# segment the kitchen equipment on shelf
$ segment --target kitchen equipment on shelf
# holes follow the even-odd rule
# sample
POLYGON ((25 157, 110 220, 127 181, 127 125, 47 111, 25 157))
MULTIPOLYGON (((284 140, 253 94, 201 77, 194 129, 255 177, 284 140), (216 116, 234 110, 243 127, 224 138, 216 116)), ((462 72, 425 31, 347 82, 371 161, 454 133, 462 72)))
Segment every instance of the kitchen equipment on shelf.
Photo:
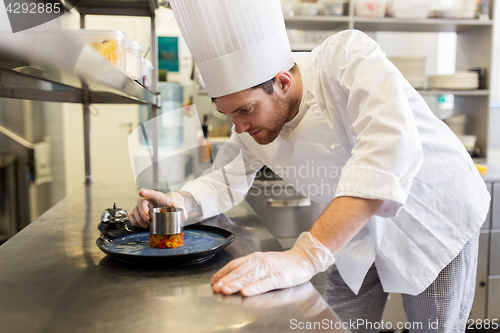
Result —
POLYGON ((473 135, 458 135, 458 137, 469 153, 473 153, 474 149, 476 145, 477 136, 473 135))
POLYGON ((308 16, 314 16, 319 15, 322 11, 323 6, 319 3, 309 2, 299 2, 294 4, 293 9, 295 15, 308 16))
POLYGON ((135 80, 140 81, 141 77, 141 63, 142 53, 144 52, 144 48, 140 42, 136 41, 129 41, 126 48, 127 52, 126 61, 126 73, 131 79, 135 80))
POLYGON ((429 76, 428 80, 429 82, 429 89, 457 90, 470 90, 479 88, 479 76, 477 72, 469 71, 461 71, 451 75, 439 75, 429 76))
POLYGON ((149 242, 150 232, 139 228, 125 228, 114 230, 106 234, 102 235, 95 241, 100 250, 107 254, 114 259, 128 263, 144 265, 155 265, 174 266, 201 263, 209 259, 229 246, 235 238, 234 234, 226 230, 216 227, 204 225, 191 225, 184 228, 184 246, 171 249, 165 249, 153 248, 149 246, 149 242))
POLYGON ((91 30, 81 29, 79 30, 73 30, 69 31, 70 34, 91 46, 96 50, 104 57, 118 68, 124 73, 126 73, 126 58, 127 54, 126 47, 129 40, 125 33, 119 30, 112 31, 98 30, 91 30))
POLYGON ((293 9, 294 5, 294 1, 292 0, 281 0, 281 6, 283 13, 284 17, 289 17, 294 15, 293 9))
POLYGON ((443 18, 462 18, 462 13, 463 1, 461 0, 433 0, 430 13, 430 17, 443 18))
POLYGON ((429 16, 432 0, 388 0, 387 5, 387 15, 397 18, 425 19, 429 16))
POLYGON ((323 13, 326 15, 340 16, 344 15, 345 9, 348 3, 348 0, 321 0, 320 3, 322 4, 323 8, 323 13))
POLYGON ((489 16, 490 8, 490 0, 480 0, 479 3, 479 10, 478 15, 479 19, 483 20, 487 20, 491 17, 489 16))
POLYGON ((315 47, 319 45, 329 37, 338 31, 313 30, 307 30, 287 29, 287 33, 292 51, 310 51, 315 47))
POLYGON ((183 246, 184 218, 184 209, 173 207, 156 207, 150 210, 151 221, 150 224, 150 246, 156 248, 164 249, 165 248, 175 248, 183 246))
POLYGON ((365 17, 384 17, 386 13, 387 0, 354 0, 355 15, 365 17))
POLYGON ((419 89, 424 88, 426 83, 425 68, 426 57, 422 56, 409 56, 405 57, 394 57, 389 59, 399 70, 405 78, 414 88, 419 89))
POLYGON ((462 7, 461 16, 462 18, 471 19, 475 18, 476 13, 477 9, 477 1, 475 0, 463 0, 462 3, 462 7))
POLYGON ((478 89, 487 89, 487 68, 483 67, 478 67, 480 68, 469 68, 468 71, 472 72, 476 72, 478 73, 479 85, 478 89))
POLYGON ((113 208, 109 208, 105 209, 101 215, 100 222, 97 228, 103 233, 113 230, 119 229, 125 227, 125 225, 129 220, 128 214, 126 210, 117 207, 115 202, 113 208))
POLYGON ((443 120, 457 136, 459 136, 464 135, 465 131, 465 128, 467 117, 464 113, 460 115, 455 115, 447 118, 443 120))

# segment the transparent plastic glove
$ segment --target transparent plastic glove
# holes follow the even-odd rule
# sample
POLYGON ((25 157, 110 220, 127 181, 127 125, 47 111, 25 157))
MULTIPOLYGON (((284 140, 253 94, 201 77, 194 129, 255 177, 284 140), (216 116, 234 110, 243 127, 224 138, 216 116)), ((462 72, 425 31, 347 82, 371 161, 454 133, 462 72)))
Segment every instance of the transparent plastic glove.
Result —
POLYGON ((225 266, 212 277, 211 281, 213 290, 225 294, 232 294, 240 291, 242 295, 247 296, 257 295, 271 290, 291 287, 297 285, 307 282, 316 274, 325 270, 336 261, 329 250, 308 232, 304 232, 298 238, 292 249, 282 252, 256 252, 247 256, 233 260, 225 266))
POLYGON ((155 207, 176 207, 184 210, 184 219, 186 220, 188 216, 188 213, 185 207, 184 201, 184 197, 180 194, 176 192, 172 192, 165 194, 157 191, 145 189, 140 189, 139 194, 142 198, 138 201, 137 205, 129 215, 129 219, 132 225, 137 227, 148 228, 149 226, 150 215, 149 210, 155 207))

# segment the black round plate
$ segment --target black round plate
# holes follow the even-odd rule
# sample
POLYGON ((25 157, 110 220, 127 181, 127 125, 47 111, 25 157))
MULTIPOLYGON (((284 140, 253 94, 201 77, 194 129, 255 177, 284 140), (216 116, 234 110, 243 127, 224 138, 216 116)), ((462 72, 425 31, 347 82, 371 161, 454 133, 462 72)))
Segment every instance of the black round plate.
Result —
POLYGON ((105 253, 115 259, 134 264, 172 266, 201 263, 209 259, 219 252, 228 247, 235 238, 234 234, 228 231, 217 227, 201 225, 192 225, 184 228, 184 246, 174 249, 158 249, 149 247, 149 231, 144 231, 144 229, 130 229, 124 228, 112 231, 99 237, 96 241, 97 246, 105 253))

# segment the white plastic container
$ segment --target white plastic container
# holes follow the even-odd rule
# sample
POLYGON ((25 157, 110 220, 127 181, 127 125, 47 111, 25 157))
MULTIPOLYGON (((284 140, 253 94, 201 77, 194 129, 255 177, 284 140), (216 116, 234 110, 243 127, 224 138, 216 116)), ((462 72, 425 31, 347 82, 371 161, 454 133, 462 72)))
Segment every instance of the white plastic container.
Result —
POLYGON ((458 137, 462 143, 468 151, 472 151, 474 150, 477 138, 476 136, 472 135, 459 135, 458 137))
POLYGON ((144 87, 149 88, 151 84, 151 78, 153 66, 151 62, 145 58, 141 58, 141 82, 144 87))
POLYGON ((431 17, 444 18, 461 18, 462 14, 462 7, 463 3, 462 0, 434 0, 432 3, 430 15, 431 17))
POLYGON ((319 15, 322 9, 322 5, 318 3, 299 2, 294 5, 294 12, 296 15, 305 16, 314 16, 319 15))
POLYGON ((348 0, 322 0, 321 3, 323 6, 323 13, 326 15, 342 16, 344 13, 344 9, 345 7, 348 2, 348 0))
POLYGON ((461 136, 465 134, 466 115, 457 115, 444 119, 444 121, 449 127, 452 131, 454 133, 458 136, 461 136))
POLYGON ((141 60, 144 49, 140 42, 136 41, 132 41, 127 44, 126 70, 126 73, 131 79, 139 81, 141 80, 141 60))
POLYGON ((429 15, 430 9, 432 4, 432 0, 388 0, 387 7, 387 15, 397 18, 426 19, 429 15))
POLYGON ((355 15, 365 17, 384 17, 386 13, 387 0, 355 0, 355 15))
POLYGON ((462 4, 462 8, 461 17, 467 19, 471 19, 475 18, 477 4, 476 0, 463 0, 462 4))
POLYGON ((112 31, 92 30, 81 29, 69 32, 77 38, 89 44, 108 60, 123 72, 126 73, 126 54, 127 56, 126 46, 129 41, 125 33, 118 30, 112 31))
POLYGON ((288 17, 293 16, 293 5, 294 1, 292 0, 281 0, 281 5, 284 17, 288 17))

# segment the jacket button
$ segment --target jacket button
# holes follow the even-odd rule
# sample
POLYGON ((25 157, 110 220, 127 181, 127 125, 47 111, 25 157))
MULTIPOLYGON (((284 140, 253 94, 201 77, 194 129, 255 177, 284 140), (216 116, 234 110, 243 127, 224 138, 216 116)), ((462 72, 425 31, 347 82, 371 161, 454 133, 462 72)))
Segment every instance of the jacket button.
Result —
POLYGON ((329 147, 330 150, 333 151, 334 151, 336 147, 335 146, 334 144, 331 144, 329 147))

